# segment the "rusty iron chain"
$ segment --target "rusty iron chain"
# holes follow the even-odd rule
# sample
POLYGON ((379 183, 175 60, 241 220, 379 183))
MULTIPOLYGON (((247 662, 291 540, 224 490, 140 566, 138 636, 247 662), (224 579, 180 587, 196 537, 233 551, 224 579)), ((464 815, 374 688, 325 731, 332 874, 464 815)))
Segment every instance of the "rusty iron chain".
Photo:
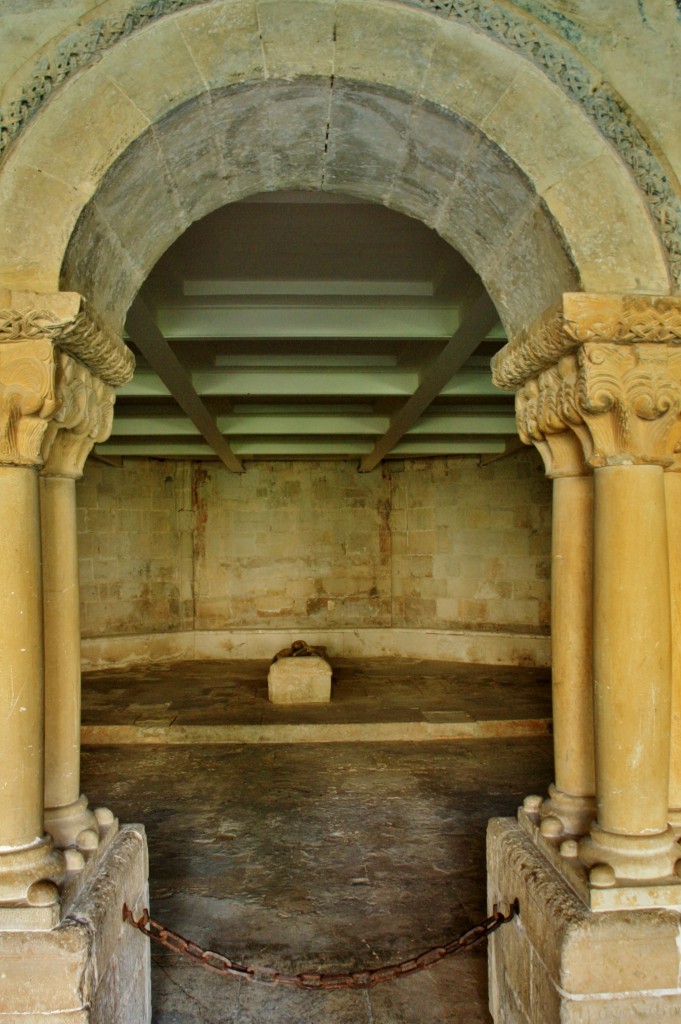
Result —
POLYGON ((287 975, 273 969, 256 966, 244 966, 213 950, 203 948, 196 943, 169 929, 150 917, 148 909, 144 909, 139 919, 135 919, 133 912, 124 904, 122 919, 171 952, 183 955, 196 964, 214 973, 239 977, 252 982, 274 986, 278 985, 317 990, 366 989, 428 968, 448 957, 478 944, 504 924, 510 922, 519 912, 519 901, 515 899, 506 915, 494 906, 492 915, 445 945, 433 947, 415 956, 395 964, 343 973, 304 972, 293 975, 287 975))

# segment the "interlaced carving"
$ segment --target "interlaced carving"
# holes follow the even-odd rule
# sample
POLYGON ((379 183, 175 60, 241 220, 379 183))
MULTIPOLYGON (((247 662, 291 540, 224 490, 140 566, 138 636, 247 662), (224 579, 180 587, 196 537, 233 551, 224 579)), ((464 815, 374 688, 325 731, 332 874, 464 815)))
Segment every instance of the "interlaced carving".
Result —
POLYGON ((59 407, 50 424, 43 443, 45 465, 42 474, 80 478, 85 461, 95 443, 100 443, 107 439, 111 432, 115 399, 115 391, 94 376, 83 366, 64 353, 60 353, 56 374, 56 391, 59 407))
POLYGON ((48 341, 12 343, 0 347, 0 465, 40 465, 42 461, 41 448, 50 418, 58 407, 54 384, 54 348, 48 341))
POLYGON ((48 309, 0 309, 0 344, 20 340, 45 338, 61 349, 76 357, 106 383, 115 387, 126 383, 132 376, 135 364, 133 354, 119 337, 98 323, 89 311, 85 301, 81 297, 78 310, 71 315, 64 315, 48 309))
MULTIPOLYGON (((395 0, 433 12, 436 16, 462 21, 530 58, 553 81, 582 106, 601 132, 617 149, 631 170, 646 199, 667 252, 674 279, 681 285, 681 200, 670 183, 670 176, 631 119, 624 102, 565 40, 523 12, 494 0, 395 0)), ((53 91, 73 73, 91 64, 106 49, 157 19, 209 1, 205 0, 136 0, 125 13, 90 19, 77 31, 62 39, 51 52, 43 54, 34 67, 29 80, 23 83, 0 115, 0 154, 4 151, 53 91)))
POLYGON ((496 386, 512 391, 539 371, 556 363, 564 356, 575 351, 585 342, 598 342, 628 345, 641 342, 681 346, 681 301, 678 297, 616 296, 567 293, 534 324, 514 337, 492 360, 493 379, 496 386))

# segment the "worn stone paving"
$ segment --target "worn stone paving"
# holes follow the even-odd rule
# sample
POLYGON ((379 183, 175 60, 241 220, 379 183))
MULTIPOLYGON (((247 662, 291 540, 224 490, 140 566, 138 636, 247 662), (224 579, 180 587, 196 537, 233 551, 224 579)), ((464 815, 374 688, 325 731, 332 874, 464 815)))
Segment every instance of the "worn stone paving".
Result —
POLYGON ((334 658, 332 701, 327 705, 290 706, 270 704, 267 697, 267 660, 245 660, 175 663, 84 673, 82 722, 88 725, 151 723, 183 725, 333 723, 437 721, 439 716, 448 715, 470 721, 496 719, 535 719, 550 716, 550 675, 547 669, 476 665, 412 659, 378 658, 360 660, 334 658))
MULTIPOLYGON (((149 835, 152 912, 168 926, 240 960, 291 972, 306 969, 342 970, 393 962, 454 936, 486 915, 484 831, 489 816, 513 814, 524 794, 545 791, 552 775, 549 738, 425 743, 104 747, 83 750, 83 788, 93 803, 110 805, 123 821, 144 821, 149 835)), ((152 972, 154 1024, 449 1024, 488 1024, 485 949, 464 954, 419 974, 367 992, 310 993, 260 987, 210 974, 155 947, 152 972)), ((200 665, 192 678, 157 668, 136 674, 118 675, 108 696, 130 716, 130 703, 145 707, 161 686, 165 698, 206 713, 219 669, 215 664, 205 676, 200 665), (192 694, 192 684, 203 678, 203 695, 192 694)), ((526 678, 515 694, 511 679, 486 687, 484 673, 471 675, 466 699, 486 705, 498 717, 502 698, 513 716, 545 699, 544 686, 526 678)), ((440 676, 428 684, 418 672, 410 685, 406 674, 401 683, 423 707, 435 705, 442 698, 440 676)), ((85 693, 106 695, 106 680, 88 680, 85 693)), ((486 670, 489 679, 500 678, 496 670, 486 670)))

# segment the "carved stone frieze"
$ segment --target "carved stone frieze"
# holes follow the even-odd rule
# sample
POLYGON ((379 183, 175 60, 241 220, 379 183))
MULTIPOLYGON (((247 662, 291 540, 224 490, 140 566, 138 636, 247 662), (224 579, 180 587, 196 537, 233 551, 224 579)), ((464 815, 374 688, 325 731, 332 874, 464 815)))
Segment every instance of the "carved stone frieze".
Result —
POLYGON ((669 344, 647 343, 624 345, 587 342, 574 354, 563 357, 558 364, 526 382, 516 395, 516 413, 519 433, 523 440, 542 449, 550 439, 569 430, 580 440, 586 462, 592 466, 651 463, 671 467, 679 446, 681 407, 681 349, 669 344))
POLYGON ((95 443, 101 443, 109 437, 112 425, 115 394, 113 389, 91 374, 88 369, 62 352, 59 356, 56 372, 56 390, 59 406, 50 424, 43 443, 44 467, 42 474, 46 476, 62 476, 77 479, 81 477, 85 461, 95 443))
POLYGON ((50 341, 38 339, 34 341, 10 342, 0 346, 0 465, 35 466, 42 464, 41 450, 50 419, 58 409, 59 403, 55 389, 55 350, 50 341))
POLYGON ((583 293, 566 293, 531 326, 514 337, 492 360, 493 379, 496 386, 508 390, 516 390, 528 379, 576 350, 585 342, 611 343, 625 346, 641 342, 681 346, 681 296, 607 295, 583 293))
POLYGON ((119 337, 98 322, 89 309, 86 300, 75 292, 64 292, 48 295, 20 292, 0 291, 0 345, 20 340, 45 339, 76 358, 107 384, 117 388, 132 378, 135 363, 133 354, 119 337))
MULTIPOLYGON (((463 22, 517 51, 534 63, 573 100, 579 103, 604 136, 615 146, 635 177, 658 227, 660 237, 667 250, 673 277, 681 286, 681 199, 672 186, 672 176, 632 120, 624 101, 590 64, 559 34, 527 13, 498 0, 395 0, 409 6, 421 8, 439 17, 463 22)), ((77 30, 61 37, 51 49, 45 49, 27 76, 17 77, 7 103, 0 113, 0 155, 51 94, 74 73, 95 62, 103 51, 158 19, 204 3, 208 0, 137 0, 127 5, 128 9, 81 20, 77 30)))

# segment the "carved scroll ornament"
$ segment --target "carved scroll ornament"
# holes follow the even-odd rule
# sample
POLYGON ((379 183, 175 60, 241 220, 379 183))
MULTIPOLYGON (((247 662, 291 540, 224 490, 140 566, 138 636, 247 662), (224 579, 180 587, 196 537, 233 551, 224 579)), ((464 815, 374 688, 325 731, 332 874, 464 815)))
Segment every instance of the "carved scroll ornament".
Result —
POLYGON ((681 348, 651 343, 623 346, 612 344, 586 343, 573 355, 563 357, 557 365, 526 382, 516 395, 516 412, 519 434, 525 442, 540 445, 553 435, 570 430, 579 438, 587 461, 592 466, 627 464, 656 464, 668 466, 673 462, 678 440, 681 411, 681 348))

